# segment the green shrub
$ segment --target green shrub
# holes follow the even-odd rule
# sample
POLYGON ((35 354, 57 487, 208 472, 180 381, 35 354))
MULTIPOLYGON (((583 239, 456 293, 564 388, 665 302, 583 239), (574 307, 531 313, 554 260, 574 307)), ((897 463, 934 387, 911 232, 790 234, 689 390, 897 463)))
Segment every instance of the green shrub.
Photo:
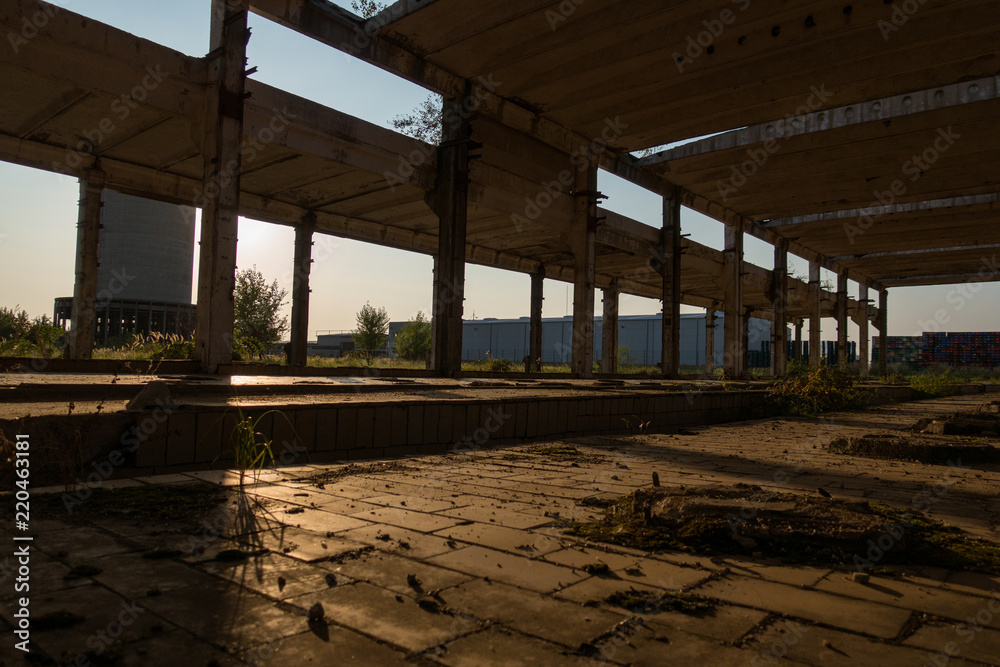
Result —
POLYGON ((420 310, 412 321, 411 320, 395 334, 395 352, 397 357, 407 360, 424 360, 431 347, 431 325, 420 310))
POLYGON ((514 370, 513 362, 507 359, 501 358, 496 358, 494 359, 490 359, 487 366, 488 372, 510 372, 514 370))
POLYGON ((910 378, 910 385, 920 396, 929 398, 951 396, 958 393, 957 385, 959 381, 953 374, 951 368, 947 368, 942 372, 937 373, 931 372, 915 375, 910 378))
POLYGON ((771 383, 767 388, 771 408, 781 414, 788 414, 809 416, 830 411, 859 408, 867 404, 870 398, 869 393, 859 388, 857 378, 845 372, 822 363, 820 366, 807 372, 780 378, 771 383))

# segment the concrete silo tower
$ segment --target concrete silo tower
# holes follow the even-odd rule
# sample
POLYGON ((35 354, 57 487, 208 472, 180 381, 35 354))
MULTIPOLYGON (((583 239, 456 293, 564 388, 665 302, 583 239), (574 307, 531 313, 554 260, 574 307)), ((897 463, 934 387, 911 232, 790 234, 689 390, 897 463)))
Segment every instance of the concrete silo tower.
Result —
MULTIPOLYGON (((105 189, 103 193, 98 252, 97 298, 95 312, 95 336, 99 343, 132 333, 145 334, 156 332, 190 336, 195 322, 195 308, 191 301, 193 270, 195 211, 192 207, 180 206, 132 196, 105 189)), ((55 321, 64 326, 71 316, 72 297, 56 299, 55 321)))

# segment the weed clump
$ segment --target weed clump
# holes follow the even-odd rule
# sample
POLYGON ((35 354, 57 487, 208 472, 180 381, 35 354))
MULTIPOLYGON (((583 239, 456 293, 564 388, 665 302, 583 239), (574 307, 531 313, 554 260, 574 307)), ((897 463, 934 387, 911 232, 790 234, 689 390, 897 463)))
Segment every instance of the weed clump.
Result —
POLYGON ((917 513, 897 510, 885 505, 802 494, 773 492, 743 483, 728 487, 705 487, 694 489, 671 487, 641 489, 617 499, 600 520, 573 524, 567 531, 570 535, 651 552, 667 551, 775 558, 787 563, 826 565, 931 565, 955 569, 968 568, 1000 573, 1000 545, 966 536, 960 529, 947 526, 917 513))
POLYGON ((952 396, 958 394, 958 387, 959 379, 953 375, 952 370, 949 368, 937 374, 931 372, 915 375, 910 378, 910 386, 916 393, 918 398, 934 398, 952 396))
POLYGON ((604 599, 607 603, 627 610, 634 613, 651 614, 666 611, 674 611, 697 616, 714 614, 715 606, 711 601, 696 595, 681 592, 675 593, 666 592, 642 591, 632 588, 626 591, 619 591, 604 599))
POLYGON ((818 367, 801 371, 775 380, 767 388, 770 408, 777 414, 809 416, 831 411, 855 409, 867 406, 872 396, 859 385, 858 379, 848 373, 821 363, 818 367))

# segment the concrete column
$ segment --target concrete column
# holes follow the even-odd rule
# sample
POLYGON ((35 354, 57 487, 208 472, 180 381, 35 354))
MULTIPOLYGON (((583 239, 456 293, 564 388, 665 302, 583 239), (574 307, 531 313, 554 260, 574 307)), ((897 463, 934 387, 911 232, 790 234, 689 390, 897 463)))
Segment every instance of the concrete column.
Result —
POLYGON ((705 351, 704 369, 707 376, 714 376, 714 370, 715 337, 716 329, 716 313, 721 305, 717 302, 712 302, 711 306, 706 309, 705 351))
POLYGON ((795 361, 802 363, 803 359, 803 342, 802 338, 803 326, 803 320, 799 317, 795 322, 795 338, 793 354, 795 361))
POLYGON ((848 276, 846 272, 838 273, 837 294, 837 352, 838 366, 845 369, 849 363, 848 344, 848 324, 849 320, 848 313, 848 303, 847 288, 848 276))
POLYGON ((461 369, 467 215, 468 185, 468 142, 470 131, 468 114, 462 109, 463 99, 445 99, 443 117, 451 122, 444 123, 442 135, 443 141, 438 151, 438 169, 436 190, 428 196, 428 200, 439 219, 438 253, 435 258, 432 329, 432 366, 440 377, 452 377, 461 369))
POLYGON ((810 262, 809 271, 810 317, 809 350, 809 364, 810 368, 816 368, 820 365, 822 340, 821 335, 821 310, 820 287, 820 267, 818 263, 810 262))
POLYGON ((100 234, 103 185, 103 177, 92 173, 88 178, 80 180, 80 197, 78 218, 77 249, 74 290, 71 311, 72 327, 68 335, 69 359, 91 359, 95 334, 95 310, 98 288, 97 284, 99 267, 98 252, 100 234))
POLYGON ((774 250, 773 290, 773 316, 771 341, 772 345, 771 364, 771 371, 774 376, 781 376, 785 374, 787 369, 788 345, 787 337, 788 315, 788 276, 787 265, 788 259, 787 242, 780 242, 774 250))
POLYGON ((744 345, 745 323, 743 300, 742 266, 743 262, 743 233, 741 227, 727 224, 725 228, 724 270, 725 289, 724 318, 724 373, 731 378, 744 377, 746 365, 746 349, 744 345))
POLYGON ((530 318, 529 347, 530 363, 529 367, 533 367, 537 371, 541 372, 542 338, 542 314, 545 271, 544 265, 539 267, 537 271, 531 275, 530 318))
POLYGON ((235 277, 237 245, 243 123, 243 106, 245 79, 248 4, 246 0, 212 0, 211 53, 209 60, 209 101, 202 149, 205 157, 204 186, 195 203, 203 208, 196 323, 196 350, 204 371, 217 372, 219 365, 232 361, 235 277))
POLYGON ((887 315, 887 290, 883 288, 879 290, 879 306, 877 327, 879 331, 879 376, 884 377, 888 376, 887 368, 888 338, 887 315))
POLYGON ((750 345, 750 320, 752 309, 745 306, 743 310, 742 331, 742 347, 743 353, 742 377, 749 377, 749 372, 750 368, 749 363, 750 353, 749 355, 750 345))
POLYGON ((588 378, 593 376, 594 312, 594 300, 596 257, 596 235, 597 165, 590 165, 585 171, 577 171, 574 205, 574 215, 571 228, 571 247, 574 257, 574 297, 571 371, 581 378, 588 378))
POLYGON ((871 364, 870 353, 869 310, 869 289, 867 285, 861 285, 859 292, 859 306, 861 310, 861 316, 859 320, 859 352, 860 372, 862 378, 868 378, 871 364))
POLYGON ((311 256, 315 226, 315 214, 308 214, 295 228, 294 258, 291 319, 291 327, 289 364, 303 366, 307 363, 308 330, 310 290, 311 256))
POLYGON ((605 373, 618 373, 618 325, 619 299, 620 293, 617 280, 613 280, 608 288, 603 289, 603 329, 601 370, 605 373))
POLYGON ((662 284, 662 342, 661 371, 665 377, 676 377, 679 373, 680 349, 681 264, 681 207, 679 193, 672 192, 663 198, 663 226, 661 240, 663 259, 663 265, 661 270, 662 284))

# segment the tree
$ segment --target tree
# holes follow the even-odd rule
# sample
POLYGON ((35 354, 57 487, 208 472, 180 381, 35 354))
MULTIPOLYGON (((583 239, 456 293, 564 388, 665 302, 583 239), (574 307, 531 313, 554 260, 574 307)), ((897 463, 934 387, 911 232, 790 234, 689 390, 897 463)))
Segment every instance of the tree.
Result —
POLYGON ((363 18, 369 19, 375 16, 383 10, 387 8, 386 4, 373 1, 374 0, 352 0, 352 7, 353 11, 363 18))
POLYGON ((408 360, 424 360, 431 347, 431 324, 420 310, 414 319, 409 321, 395 336, 395 350, 398 357, 408 360))
POLYGON ((441 144, 441 131, 443 108, 443 104, 441 96, 432 93, 409 114, 397 116, 391 121, 394 128, 398 131, 433 145, 441 144))
POLYGON ((389 317, 384 307, 376 309, 367 302, 356 315, 357 328, 352 337, 357 349, 363 352, 370 364, 373 353, 383 348, 388 340, 389 317))
POLYGON ((277 343, 288 329, 288 317, 280 317, 280 310, 286 303, 287 290, 280 288, 276 279, 268 285, 261 271, 254 268, 237 271, 234 296, 235 300, 235 333, 237 340, 247 347, 248 351, 262 357, 277 343))

